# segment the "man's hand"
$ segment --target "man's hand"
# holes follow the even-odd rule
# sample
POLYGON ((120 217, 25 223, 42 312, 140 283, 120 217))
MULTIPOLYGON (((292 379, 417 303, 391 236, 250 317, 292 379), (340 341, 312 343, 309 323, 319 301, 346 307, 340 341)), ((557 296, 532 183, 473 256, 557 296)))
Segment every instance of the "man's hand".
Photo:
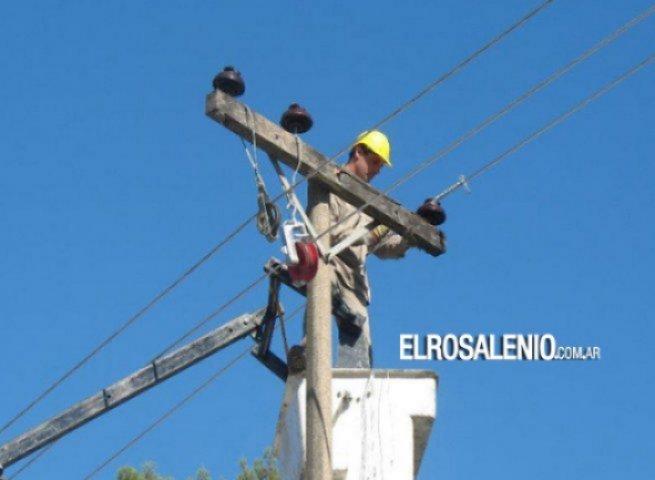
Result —
POLYGON ((383 225, 379 225, 373 229, 372 229, 369 235, 368 244, 371 245, 377 244, 380 240, 388 234, 390 230, 387 226, 383 225))
POLYGON ((429 223, 435 226, 443 224, 446 220, 446 214, 444 210, 441 206, 439 202, 434 202, 430 197, 417 209, 416 213, 425 219, 429 223))

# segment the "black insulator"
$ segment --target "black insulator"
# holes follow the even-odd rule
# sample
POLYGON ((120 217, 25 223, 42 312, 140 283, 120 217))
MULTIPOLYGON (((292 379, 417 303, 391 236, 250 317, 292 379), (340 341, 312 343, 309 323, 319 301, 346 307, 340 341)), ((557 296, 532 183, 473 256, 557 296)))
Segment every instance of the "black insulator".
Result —
POLYGON ((219 90, 231 96, 236 97, 242 95, 245 91, 245 84, 241 75, 241 73, 231 66, 226 66, 223 71, 216 75, 213 81, 213 86, 215 90, 219 90))
POLYGON ((292 104, 284 113, 280 121, 281 126, 288 132, 296 134, 301 134, 306 132, 311 129, 313 125, 313 121, 309 113, 304 108, 297 104, 292 104))
POLYGON ((429 224, 436 226, 443 224, 446 220, 446 214, 444 210, 441 206, 439 202, 435 202, 429 198, 417 209, 417 214, 424 218, 429 224))

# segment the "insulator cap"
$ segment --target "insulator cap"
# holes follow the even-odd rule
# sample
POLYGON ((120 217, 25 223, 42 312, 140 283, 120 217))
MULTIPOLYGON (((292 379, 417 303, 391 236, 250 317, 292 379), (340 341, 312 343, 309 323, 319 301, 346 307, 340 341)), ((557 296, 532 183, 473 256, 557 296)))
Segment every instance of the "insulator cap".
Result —
POLYGON ((313 125, 313 121, 311 116, 304 108, 299 105, 294 103, 285 111, 281 118, 280 123, 283 128, 290 133, 301 134, 306 132, 311 129, 313 125))
POLYGON ((436 226, 443 224, 446 220, 446 214, 444 210, 439 203, 434 201, 430 198, 425 200, 425 203, 418 208, 416 213, 425 219, 429 224, 436 226))
POLYGON ((318 250, 315 243, 296 242, 295 245, 299 260, 298 264, 289 266, 287 270, 293 282, 310 282, 316 275, 318 267, 318 250))
POLYGON ((231 96, 236 97, 242 95, 245 91, 245 84, 241 75, 241 73, 231 66, 226 66, 223 71, 216 75, 213 80, 213 86, 215 90, 219 90, 231 96))

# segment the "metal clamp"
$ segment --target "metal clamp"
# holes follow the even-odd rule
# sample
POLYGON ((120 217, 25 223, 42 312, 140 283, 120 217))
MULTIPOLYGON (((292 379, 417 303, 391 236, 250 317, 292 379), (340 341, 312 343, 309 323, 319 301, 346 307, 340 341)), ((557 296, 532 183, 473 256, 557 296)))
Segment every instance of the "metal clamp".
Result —
POLYGON ((465 175, 461 175, 458 177, 458 181, 447 188, 432 199, 433 202, 439 202, 447 196, 455 191, 461 187, 464 187, 469 194, 471 190, 468 183, 467 177, 465 175))
POLYGON ((263 184, 258 184, 258 189, 259 191, 257 196, 258 212, 256 218, 258 231, 270 242, 274 242, 277 238, 281 215, 278 207, 275 203, 271 202, 270 198, 267 193, 263 184))
POLYGON ((311 241, 316 243, 319 252, 323 258, 326 258, 328 252, 326 250, 321 241, 317 239, 318 234, 297 197, 294 190, 285 175, 277 159, 269 155, 269 158, 278 176, 289 203, 291 205, 295 208, 306 226, 308 232, 311 237, 311 241))

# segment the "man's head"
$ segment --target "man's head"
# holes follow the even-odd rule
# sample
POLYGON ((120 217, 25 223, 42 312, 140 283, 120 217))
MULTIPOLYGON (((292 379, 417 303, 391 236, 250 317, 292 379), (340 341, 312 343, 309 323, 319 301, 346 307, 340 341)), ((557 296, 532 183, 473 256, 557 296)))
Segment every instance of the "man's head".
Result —
POLYGON ((391 167, 390 156, 390 145, 386 136, 378 131, 374 130, 360 134, 352 147, 346 167, 349 171, 364 181, 370 182, 385 164, 391 167))

